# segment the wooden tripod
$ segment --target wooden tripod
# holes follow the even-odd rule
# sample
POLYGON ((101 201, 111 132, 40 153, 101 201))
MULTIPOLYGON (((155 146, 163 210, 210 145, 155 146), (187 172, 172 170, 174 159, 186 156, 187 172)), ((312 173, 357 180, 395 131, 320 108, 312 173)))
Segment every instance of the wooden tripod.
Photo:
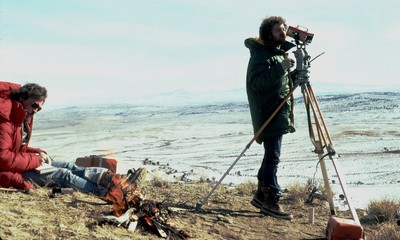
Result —
POLYGON ((353 219, 357 224, 360 224, 358 216, 353 206, 351 198, 348 196, 346 183, 343 179, 341 171, 338 163, 335 158, 336 152, 333 147, 333 145, 328 129, 326 125, 316 97, 311 86, 308 81, 302 85, 301 84, 301 89, 303 96, 307 112, 310 137, 312 142, 315 147, 315 151, 318 155, 319 161, 320 164, 327 196, 330 208, 331 215, 336 215, 333 202, 333 196, 329 182, 324 158, 328 156, 333 165, 339 181, 341 187, 346 200, 353 219), (311 117, 310 110, 310 106, 312 111, 312 115, 311 117))

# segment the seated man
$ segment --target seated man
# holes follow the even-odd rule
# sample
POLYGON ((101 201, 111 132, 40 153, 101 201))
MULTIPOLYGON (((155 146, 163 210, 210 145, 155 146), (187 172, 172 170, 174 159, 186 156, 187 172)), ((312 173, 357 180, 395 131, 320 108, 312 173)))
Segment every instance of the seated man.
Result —
MULTIPOLYGON (((72 187, 83 192, 92 193, 100 197, 104 200, 111 202, 109 195, 110 188, 115 192, 115 184, 120 184, 122 180, 128 180, 128 184, 135 182, 137 178, 113 173, 104 168, 86 167, 81 167, 72 163, 52 161, 45 151, 37 148, 33 148, 28 145, 32 131, 33 120, 33 116, 42 109, 44 103, 47 96, 47 89, 32 83, 21 86, 17 84, 6 82, 0 82, 0 186, 5 187, 12 187, 31 191, 35 188, 28 182, 30 181, 42 186, 72 187), (58 168, 56 171, 45 174, 39 174, 34 170, 44 162, 52 165, 58 168)), ((143 169, 140 169, 141 174, 136 173, 130 175, 139 176, 143 176, 143 169)))

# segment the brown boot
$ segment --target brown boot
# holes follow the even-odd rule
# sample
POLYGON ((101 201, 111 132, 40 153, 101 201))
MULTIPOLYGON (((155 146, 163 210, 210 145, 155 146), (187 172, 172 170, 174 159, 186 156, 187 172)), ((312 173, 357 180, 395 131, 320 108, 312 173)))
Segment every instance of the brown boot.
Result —
POLYGON ((106 189, 107 191, 110 188, 113 181, 113 178, 120 178, 121 176, 110 171, 103 171, 99 176, 97 180, 97 185, 102 187, 106 189))
POLYGON ((267 215, 269 215, 273 217, 287 220, 291 220, 293 219, 293 215, 291 213, 285 212, 279 204, 279 196, 274 196, 276 195, 272 194, 269 188, 262 188, 263 194, 264 192, 264 197, 265 201, 263 203, 261 210, 261 212, 267 215))
POLYGON ((257 190, 253 198, 250 203, 255 207, 261 209, 262 209, 263 204, 264 200, 264 193, 262 192, 262 188, 263 186, 262 181, 258 181, 258 185, 257 190))

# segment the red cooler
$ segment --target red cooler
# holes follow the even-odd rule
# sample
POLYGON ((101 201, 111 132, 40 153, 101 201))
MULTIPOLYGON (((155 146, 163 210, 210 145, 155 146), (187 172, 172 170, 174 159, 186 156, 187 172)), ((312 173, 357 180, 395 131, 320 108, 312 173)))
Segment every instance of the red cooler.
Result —
POLYGON ((328 225, 326 229, 326 236, 328 240, 360 240, 364 239, 364 231, 362 226, 351 219, 347 219, 335 217, 330 217, 328 223, 328 225))
POLYGON ((103 157, 104 156, 90 155, 92 156, 85 157, 81 157, 76 159, 76 165, 86 167, 101 167, 106 168, 115 173, 116 173, 117 164, 117 160, 115 159, 103 157))

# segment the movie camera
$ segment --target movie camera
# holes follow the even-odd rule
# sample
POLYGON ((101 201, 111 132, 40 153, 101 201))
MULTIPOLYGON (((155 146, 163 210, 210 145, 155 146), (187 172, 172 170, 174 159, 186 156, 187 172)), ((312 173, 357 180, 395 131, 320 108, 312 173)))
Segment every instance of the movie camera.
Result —
POLYGON ((296 69, 292 73, 292 78, 295 85, 302 85, 308 82, 309 77, 309 73, 308 69, 310 66, 310 58, 311 58, 308 54, 306 50, 306 45, 312 42, 314 34, 308 32, 308 29, 304 30, 299 29, 299 25, 298 27, 289 26, 286 35, 290 37, 294 38, 297 47, 296 51, 293 52, 296 58, 296 69))
POLYGON ((296 40, 296 44, 298 44, 297 40, 298 41, 300 41, 304 43, 304 44, 308 44, 312 42, 314 35, 314 34, 308 32, 308 29, 304 30, 302 30, 299 28, 300 26, 295 27, 291 26, 289 26, 289 27, 286 34, 288 34, 286 35, 293 38, 296 40))

